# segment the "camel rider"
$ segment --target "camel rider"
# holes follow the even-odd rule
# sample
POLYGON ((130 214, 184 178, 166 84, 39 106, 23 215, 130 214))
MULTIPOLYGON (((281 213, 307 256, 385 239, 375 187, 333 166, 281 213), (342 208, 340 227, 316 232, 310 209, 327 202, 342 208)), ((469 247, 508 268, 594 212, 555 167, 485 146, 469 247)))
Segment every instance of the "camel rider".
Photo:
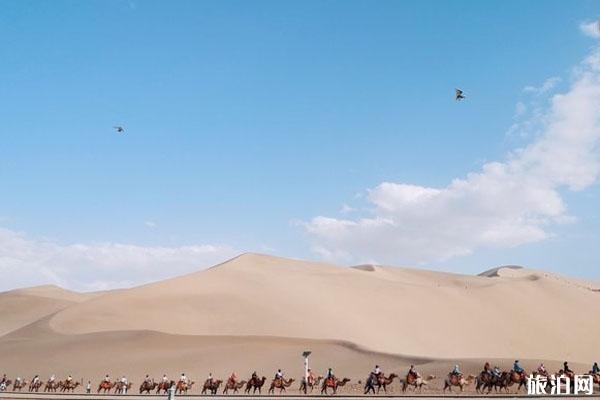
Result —
POLYGON ((55 376, 53 373, 49 379, 49 383, 53 383, 55 380, 55 376))
POLYGON ((210 372, 207 379, 210 384, 212 385, 214 383, 214 379, 211 372, 210 372))
POLYGON ((372 373, 372 374, 378 378, 380 376, 381 372, 380 367, 377 365, 376 365, 372 373))
POLYGON ((521 375, 523 375, 525 371, 520 365, 519 360, 515 360, 515 361, 513 365, 513 371, 521 375))
POLYGON ((326 379, 334 380, 335 376, 334 376, 332 368, 328 368, 326 375, 326 379))
POLYGON ((237 382, 237 376, 235 372, 232 372, 232 373, 229 378, 230 383, 233 385, 235 385, 237 382))
POLYGON ((103 381, 105 383, 109 383, 111 382, 110 378, 108 374, 106 374, 103 381))
POLYGON ((124 385, 127 385, 128 382, 126 377, 127 376, 123 375, 120 382, 124 385))
POLYGON ((488 373, 488 375, 491 371, 490 372, 491 368, 491 367, 489 363, 490 362, 486 362, 484 365, 483 371, 484 373, 488 373))
POLYGON ((593 375, 597 375, 600 374, 600 367, 596 361, 593 365, 592 369, 592 373, 593 375))
POLYGON ((7 381, 7 377, 6 374, 3 374, 3 376, 1 380, 0 379, 0 384, 2 384, 6 382, 7 381))
POLYGON ((547 372, 546 368, 543 363, 541 363, 537 370, 538 374, 543 376, 547 376, 547 372))
POLYGON ((73 376, 69 375, 68 376, 66 379, 66 384, 70 384, 71 383, 73 378, 71 377, 73 376))
POLYGON ((20 384, 21 382, 21 377, 17 377, 15 381, 15 384, 20 384))
POLYGON ((251 379, 255 381, 258 380, 258 376, 256 371, 255 370, 252 374, 251 379))
POLYGON ((451 375, 460 376, 462 376, 462 371, 461 373, 458 363, 456 366, 455 364, 453 371, 452 369, 451 375))
POLYGON ((566 360, 563 364, 563 370, 565 374, 573 374, 574 372, 569 368, 568 363, 566 360))
POLYGON ((168 381, 168 378, 166 374, 164 374, 162 378, 162 382, 165 383, 169 382, 168 381))
POLYGON ((150 377, 148 373, 145 378, 144 382, 150 384, 152 383, 152 379, 150 377))
POLYGON ((409 371, 408 370, 408 375, 411 375, 415 377, 415 378, 419 378, 420 376, 420 375, 416 369, 414 365, 411 365, 409 371))
POLYGON ((32 382, 34 385, 38 383, 40 380, 39 375, 35 375, 35 376, 32 381, 32 382))
POLYGON ((494 367, 491 371, 492 375, 497 378, 500 378, 501 374, 501 372, 498 366, 494 366, 494 367))
POLYGON ((279 370, 278 368, 278 370, 275 375, 275 379, 277 379, 282 380, 283 378, 283 373, 280 368, 279 370))
POLYGON ((184 384, 187 383, 187 378, 183 372, 180 377, 179 382, 184 383, 184 384))

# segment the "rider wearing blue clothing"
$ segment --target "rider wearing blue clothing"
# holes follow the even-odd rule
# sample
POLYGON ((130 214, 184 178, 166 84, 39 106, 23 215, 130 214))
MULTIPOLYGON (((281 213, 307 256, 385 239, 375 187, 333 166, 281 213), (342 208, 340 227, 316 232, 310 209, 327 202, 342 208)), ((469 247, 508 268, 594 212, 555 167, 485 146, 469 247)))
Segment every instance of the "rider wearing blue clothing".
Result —
POLYGON ((596 361, 593 365, 592 370, 592 374, 597 375, 595 374, 600 374, 600 367, 596 361))
POLYGON ((520 360, 515 360, 513 367, 513 370, 518 373, 523 373, 524 371, 524 369, 520 366, 519 361, 520 360))

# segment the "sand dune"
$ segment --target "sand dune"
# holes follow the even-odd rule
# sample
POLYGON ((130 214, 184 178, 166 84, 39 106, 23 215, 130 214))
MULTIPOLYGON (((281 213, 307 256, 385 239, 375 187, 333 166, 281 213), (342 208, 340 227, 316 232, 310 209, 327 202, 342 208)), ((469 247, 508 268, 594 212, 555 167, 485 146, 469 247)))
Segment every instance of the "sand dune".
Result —
POLYGON ((138 381, 146 372, 158 376, 165 372, 172 376, 184 372, 200 380, 210 371, 222 377, 234 370, 246 375, 255 370, 270 377, 276 367, 283 367, 292 377, 301 375, 301 352, 307 348, 313 351, 312 362, 318 372, 332 365, 339 374, 359 380, 377 362, 390 371, 402 372, 410 363, 419 364, 423 373, 444 374, 456 361, 475 374, 485 360, 492 360, 507 369, 514 358, 524 360, 529 369, 543 359, 553 368, 565 359, 584 370, 599 355, 594 353, 593 341, 600 331, 600 319, 594 317, 600 310, 600 292, 597 284, 524 268, 507 267, 491 270, 479 276, 472 276, 415 269, 364 265, 351 268, 252 254, 246 254, 207 270, 134 288, 84 296, 51 286, 0 293, 0 309, 6 317, 0 323, 0 353, 10 373, 28 376, 31 372, 64 374, 71 373, 94 380, 106 373, 114 375, 126 373, 138 381))
POLYGON ((2 315, 2 320, 0 323, 0 336, 36 321, 43 317, 54 313, 76 303, 86 300, 94 296, 70 291, 54 286, 48 285, 16 290, 0 293, 0 315, 2 315))
POLYGON ((590 308, 600 310, 599 293, 592 290, 594 285, 571 284, 568 279, 542 272, 525 269, 500 269, 495 277, 463 275, 393 267, 350 268, 251 254, 247 254, 207 270, 165 281, 104 295, 69 307, 53 316, 49 324, 56 331, 67 334, 115 331, 146 330, 183 335, 230 336, 272 336, 318 340, 344 340, 373 351, 438 358, 468 357, 523 358, 542 358, 590 361, 595 355, 590 354, 591 332, 600 332, 600 319, 591 317, 590 308), (564 347, 566 331, 570 344, 564 347))

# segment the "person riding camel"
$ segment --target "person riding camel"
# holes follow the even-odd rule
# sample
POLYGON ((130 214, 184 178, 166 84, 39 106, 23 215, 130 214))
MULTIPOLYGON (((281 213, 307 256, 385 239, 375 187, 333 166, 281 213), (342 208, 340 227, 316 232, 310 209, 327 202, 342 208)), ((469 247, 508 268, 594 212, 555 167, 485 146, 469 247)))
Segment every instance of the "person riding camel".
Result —
POLYGON ((32 381, 32 382, 34 385, 38 384, 38 383, 40 380, 39 375, 35 375, 32 381))
POLYGON ((208 381, 210 385, 214 384, 214 379, 212 373, 213 372, 210 372, 207 378, 208 381))
POLYGON ((256 371, 255 370, 252 374, 251 379, 252 380, 255 382, 258 380, 258 375, 256 371))
POLYGON ((188 383, 187 382, 187 378, 183 372, 180 377, 179 382, 183 383, 184 384, 188 383))
POLYGON ((169 382, 168 381, 168 378, 166 374, 164 374, 162 378, 162 382, 165 383, 169 382))
POLYGON ((106 374, 103 380, 104 383, 110 383, 111 381, 110 376, 109 378, 109 374, 106 374))
POLYGON ((152 384, 152 380, 149 375, 148 373, 145 377, 145 378, 144 382, 148 384, 152 384))
POLYGON ((278 370, 275 375, 274 380, 278 381, 283 382, 283 376, 284 376, 282 371, 280 370, 282 369, 278 369, 278 370))
POLYGON ((20 376, 16 378, 15 381, 16 384, 21 384, 21 380, 22 381, 20 376))
POLYGON ((489 362, 487 362, 484 364, 483 371, 484 373, 489 374, 491 373, 491 366, 489 362))
POLYGON ((519 360, 515 360, 514 364, 513 365, 513 371, 524 377, 525 371, 520 365, 519 360))
POLYGON ((450 374, 458 377, 462 376, 462 372, 461 372, 458 364, 454 366, 454 368, 450 374))
POLYGON ((600 367, 597 362, 594 362, 593 366, 592 367, 591 373, 594 375, 596 375, 600 374, 600 367))
POLYGON ((229 378, 229 381, 231 385, 235 385, 237 382, 237 376, 235 372, 232 372, 232 373, 229 378))
POLYGON ((493 376, 497 378, 500 378, 501 374, 501 372, 498 366, 494 366, 494 367, 491 371, 493 376))
POLYGON ((325 379, 331 383, 332 385, 334 381, 335 377, 332 368, 328 368, 325 379))
POLYGON ((379 366, 377 365, 376 365, 372 373, 375 377, 379 378, 379 377, 381 374, 381 370, 379 366))
POLYGON ((409 376, 413 376, 415 378, 420 378, 420 374, 419 374, 414 365, 411 365, 407 375, 409 376))
POLYGON ((564 374, 574 374, 574 372, 569 368, 568 363, 566 360, 563 364, 563 370, 564 374))
POLYGON ((127 385, 128 381, 125 375, 123 375, 120 381, 123 385, 127 385))
POLYGON ((56 375, 52 374, 49 379, 49 383, 53 383, 55 380, 55 376, 56 375))
POLYGON ((537 370, 538 374, 542 376, 546 376, 548 375, 547 370, 543 363, 541 363, 538 368, 537 370))
POLYGON ((7 381, 7 377, 6 374, 3 374, 3 376, 1 380, 0 379, 0 384, 2 384, 6 382, 7 381))

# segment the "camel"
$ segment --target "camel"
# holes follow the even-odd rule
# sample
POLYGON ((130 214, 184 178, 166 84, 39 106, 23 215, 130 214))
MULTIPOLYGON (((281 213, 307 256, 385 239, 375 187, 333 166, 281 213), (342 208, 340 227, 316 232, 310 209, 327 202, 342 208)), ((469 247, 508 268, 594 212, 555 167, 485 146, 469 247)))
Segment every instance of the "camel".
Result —
POLYGON ((63 381, 65 382, 61 381, 59 383, 60 391, 61 393, 68 392, 74 392, 77 387, 83 384, 83 379, 81 382, 77 382, 69 381, 71 382, 63 381))
POLYGON ((240 389, 246 385, 247 381, 243 380, 239 382, 233 382, 230 380, 228 380, 224 387, 223 394, 227 394, 229 390, 233 390, 234 393, 238 393, 239 389, 240 389))
POLYGON ((108 381, 102 381, 99 385, 97 391, 97 393, 101 393, 99 392, 103 391, 103 393, 110 393, 110 392, 116 385, 116 383, 108 381))
POLYGON ((192 388, 195 383, 195 381, 191 381, 187 382, 179 381, 178 383, 177 381, 175 392, 179 394, 187 394, 188 391, 192 388))
POLYGON ((139 392, 141 394, 144 392, 146 392, 146 394, 150 394, 150 391, 153 391, 159 385, 158 383, 153 381, 149 382, 150 381, 145 381, 140 385, 139 392))
POLYGON ((286 381, 284 378, 274 378, 272 382, 270 387, 268 391, 268 393, 273 393, 273 395, 276 388, 280 390, 280 394, 286 391, 286 388, 291 386, 291 385, 295 380, 292 378, 286 381))
POLYGON ((166 394, 169 388, 170 388, 177 383, 176 382, 172 380, 170 381, 164 381, 157 384, 156 394, 160 394, 161 390, 162 391, 166 394))
POLYGON ((600 388, 600 374, 591 374, 590 372, 590 375, 592 375, 593 382, 599 386, 599 390, 600 388))
POLYGON ((410 386, 414 387, 415 392, 418 388, 420 393, 423 387, 428 385, 430 381, 435 379, 437 377, 434 375, 429 375, 427 379, 422 378, 421 376, 417 376, 411 373, 406 375, 406 379, 402 381, 402 392, 406 392, 407 388, 410 386))
POLYGON ((327 389, 330 388, 333 390, 331 395, 335 395, 337 393, 337 389, 346 385, 346 383, 350 382, 350 378, 343 378, 341 381, 334 377, 333 378, 325 379, 323 382, 321 390, 321 394, 328 394, 327 389))
POLYGON ((527 375, 525 371, 524 370, 521 374, 513 370, 511 370, 509 374, 509 378, 508 381, 507 386, 512 386, 513 384, 517 384, 517 392, 522 388, 520 387, 525 387, 526 389, 527 381, 527 375))
POLYGON ((249 394, 251 389, 253 389, 253 395, 258 389, 259 395, 261 392, 262 387, 265 383, 267 378, 264 376, 260 379, 256 378, 258 377, 253 377, 248 381, 246 385, 245 392, 247 394, 249 394))
POLYGON ((29 386, 29 392, 39 392, 39 390, 43 384, 41 380, 38 379, 37 381, 32 381, 29 386))
MULTIPOLYGON (((29 382, 24 380, 20 380, 22 381, 15 381, 13 385, 13 391, 19 391, 19 392, 28 385, 29 382)), ((7 386, 8 388, 8 385, 7 386)))
POLYGON ((306 379, 307 378, 302 378, 301 384, 299 388, 299 391, 304 393, 306 395, 309 387, 311 393, 315 387, 319 387, 321 382, 323 378, 323 376, 319 376, 311 382, 309 381, 307 384, 306 379))
POLYGON ((218 389, 222 383, 222 380, 213 380, 207 379, 204 384, 202 389, 201 394, 205 394, 208 390, 212 395, 216 395, 218 390, 218 389))
POLYGON ((55 381, 51 381, 49 380, 44 386, 43 392, 56 392, 59 387, 59 383, 55 381))
POLYGON ((6 391, 13 382, 9 378, 2 383, 0 387, 0 391, 6 391))
POLYGON ((121 382, 117 382, 114 386, 114 393, 117 394, 126 394, 130 390, 132 386, 132 382, 128 382, 127 384, 121 382))
POLYGON ((367 379, 364 390, 364 394, 367 394, 372 391, 373 394, 378 393, 383 386, 383 388, 385 393, 387 393, 387 386, 392 384, 393 380, 399 376, 397 374, 393 373, 387 377, 382 372, 379 377, 372 375, 367 379), (377 391, 375 391, 375 386, 377 386, 377 391))
POLYGON ((473 382, 476 377, 470 374, 466 379, 461 375, 449 374, 444 383, 444 393, 448 388, 451 393, 453 388, 451 387, 456 386, 460 387, 461 392, 464 391, 464 387, 469 385, 473 382))

